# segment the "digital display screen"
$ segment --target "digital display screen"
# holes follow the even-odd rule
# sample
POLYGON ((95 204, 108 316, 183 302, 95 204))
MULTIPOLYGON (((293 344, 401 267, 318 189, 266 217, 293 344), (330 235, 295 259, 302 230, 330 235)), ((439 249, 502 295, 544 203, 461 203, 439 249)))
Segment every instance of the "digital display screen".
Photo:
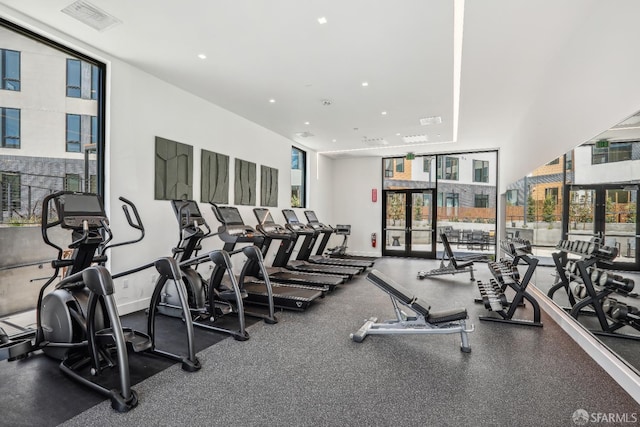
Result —
POLYGON ((99 197, 94 194, 65 194, 60 197, 60 201, 59 205, 60 209, 59 215, 63 216, 83 214, 89 216, 106 216, 102 207, 99 197))
POLYGON ((174 209, 177 215, 181 211, 183 215, 187 215, 194 217, 201 217, 202 215, 196 202, 192 200, 172 200, 172 204, 174 209))
POLYGON ((275 222, 269 210, 267 209, 257 208, 253 210, 255 215, 257 219, 260 224, 274 224, 275 222))
POLYGON ((297 224, 300 222, 299 221, 296 214, 293 210, 285 209, 287 210, 283 210, 283 214, 288 224, 297 224))
POLYGON ((305 211, 305 215, 307 218, 308 222, 313 223, 317 223, 319 222, 316 215, 314 211, 305 211))
POLYGON ((233 207, 218 207, 219 211, 222 217, 222 222, 226 225, 244 225, 242 218, 237 208, 233 207))

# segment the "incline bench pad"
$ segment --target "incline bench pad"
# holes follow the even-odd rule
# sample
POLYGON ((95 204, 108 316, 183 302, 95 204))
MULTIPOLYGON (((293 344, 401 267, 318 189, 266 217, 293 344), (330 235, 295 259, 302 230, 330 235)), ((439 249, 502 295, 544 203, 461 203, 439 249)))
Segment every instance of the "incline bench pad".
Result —
POLYGON ((411 292, 403 287, 392 279, 379 271, 374 269, 375 270, 370 271, 367 277, 368 280, 395 297, 402 302, 408 305, 412 303, 415 298, 411 292))
POLYGON ((467 319, 468 317, 466 309, 454 309, 437 312, 429 312, 430 308, 429 304, 424 300, 413 295, 405 288, 386 275, 374 269, 367 276, 368 280, 413 309, 419 314, 426 317, 426 321, 433 324, 451 322, 453 321, 467 319))
POLYGON ((435 312, 431 312, 426 319, 427 322, 434 324, 450 322, 460 320, 467 319, 468 317, 467 310, 463 308, 461 309, 454 309, 443 311, 435 312))

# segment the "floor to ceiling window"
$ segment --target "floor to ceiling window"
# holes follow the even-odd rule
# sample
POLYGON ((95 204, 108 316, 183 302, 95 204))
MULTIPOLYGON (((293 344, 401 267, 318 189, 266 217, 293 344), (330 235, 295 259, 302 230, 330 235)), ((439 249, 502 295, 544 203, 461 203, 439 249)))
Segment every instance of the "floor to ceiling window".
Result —
POLYGON ((387 158, 382 160, 383 178, 383 255, 434 257, 442 253, 441 234, 446 234, 456 252, 495 254, 497 152, 463 153, 424 156, 387 158))
MULTIPOLYGON (((42 283, 43 270, 38 268, 56 255, 43 244, 39 228, 42 211, 42 200, 48 194, 62 190, 102 192, 103 178, 104 93, 105 65, 0 19, 0 241, 0 296, 0 317, 35 307, 38 290, 42 283)), ((0 325, 10 334, 11 326, 0 325)))

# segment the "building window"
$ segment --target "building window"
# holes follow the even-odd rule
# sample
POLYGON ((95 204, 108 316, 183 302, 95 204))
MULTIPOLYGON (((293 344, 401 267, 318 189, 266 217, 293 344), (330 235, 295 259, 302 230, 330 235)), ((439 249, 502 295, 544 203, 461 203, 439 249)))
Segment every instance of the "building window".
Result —
POLYGON ((558 199, 559 191, 558 187, 554 187, 552 188, 546 188, 545 191, 545 199, 549 199, 549 198, 556 204, 558 203, 558 199))
POLYGON ((474 203, 474 207, 479 208, 488 208, 489 206, 489 195, 481 194, 475 194, 474 203))
POLYGON ((489 183, 489 161, 473 160, 473 182, 478 182, 489 183))
POLYGON ((90 175, 89 178, 89 192, 92 193, 97 193, 97 176, 95 175, 90 175))
POLYGON ((19 172, 0 172, 1 211, 7 211, 20 210, 21 206, 21 177, 19 172))
POLYGON ((67 75, 66 92, 68 97, 96 100, 98 96, 98 90, 100 75, 100 71, 98 67, 87 62, 75 59, 67 59, 67 75))
POLYGON ((81 188, 81 179, 79 174, 65 174, 64 181, 64 190, 67 191, 71 191, 78 192, 82 191, 81 188))
POLYGON ((98 131, 97 117, 73 114, 66 114, 66 152, 81 152, 83 145, 90 142, 93 143, 97 143, 98 131))
POLYGON ((602 164, 623 161, 632 159, 632 143, 610 143, 608 147, 600 148, 592 145, 592 164, 602 164))
POLYGON ((438 157, 437 164, 437 179, 458 180, 458 176, 459 160, 457 157, 444 157, 444 162, 442 157, 438 157), (443 162, 445 167, 443 169, 443 162))
POLYGON ((559 164, 560 158, 557 158, 551 161, 546 164, 548 166, 555 165, 559 164))
POLYGON ((457 193, 445 193, 445 207, 459 207, 459 194, 457 193))
POLYGON ((73 114, 66 114, 66 152, 81 152, 81 116, 73 114))
POLYGON ((6 108, 0 108, 0 147, 5 148, 20 148, 20 132, 21 128, 20 123, 20 109, 6 108))
POLYGON ((292 147, 291 172, 291 207, 305 207, 305 202, 306 196, 305 192, 306 170, 306 152, 303 151, 295 147, 292 147))
POLYGON ((431 163, 432 157, 423 157, 423 172, 428 173, 430 173, 431 169, 431 163))
POLYGON ((630 203, 630 192, 626 190, 607 190, 607 195, 609 200, 614 203, 619 203, 623 204, 630 203))
POLYGON ((508 205, 514 206, 518 206, 518 190, 516 189, 506 190, 506 201, 508 205))
POLYGON ((384 159, 384 174, 385 178, 392 178, 394 174, 393 167, 393 159, 384 159))
POLYGON ((565 167, 567 171, 572 170, 573 162, 572 158, 573 156, 573 151, 570 151, 565 154, 565 167))
POLYGON ((20 52, 6 49, 0 49, 0 74, 2 79, 0 88, 5 90, 20 91, 21 89, 20 74, 20 52))
POLYGON ((401 173, 405 172, 404 171, 404 158, 398 158, 400 159, 395 159, 395 171, 401 173))

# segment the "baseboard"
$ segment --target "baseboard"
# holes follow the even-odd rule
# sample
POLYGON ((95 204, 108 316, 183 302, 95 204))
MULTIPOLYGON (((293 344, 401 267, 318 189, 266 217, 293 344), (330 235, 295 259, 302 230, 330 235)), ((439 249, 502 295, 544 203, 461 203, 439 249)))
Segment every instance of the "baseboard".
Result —
POLYGON ((535 296, 543 310, 602 368, 634 399, 640 404, 640 377, 634 369, 629 366, 624 362, 585 328, 577 322, 564 310, 549 299, 547 295, 534 286, 529 286, 528 290, 535 296))
POLYGON ((142 310, 148 308, 150 300, 150 298, 144 298, 142 299, 118 305, 118 312, 121 316, 142 310))

